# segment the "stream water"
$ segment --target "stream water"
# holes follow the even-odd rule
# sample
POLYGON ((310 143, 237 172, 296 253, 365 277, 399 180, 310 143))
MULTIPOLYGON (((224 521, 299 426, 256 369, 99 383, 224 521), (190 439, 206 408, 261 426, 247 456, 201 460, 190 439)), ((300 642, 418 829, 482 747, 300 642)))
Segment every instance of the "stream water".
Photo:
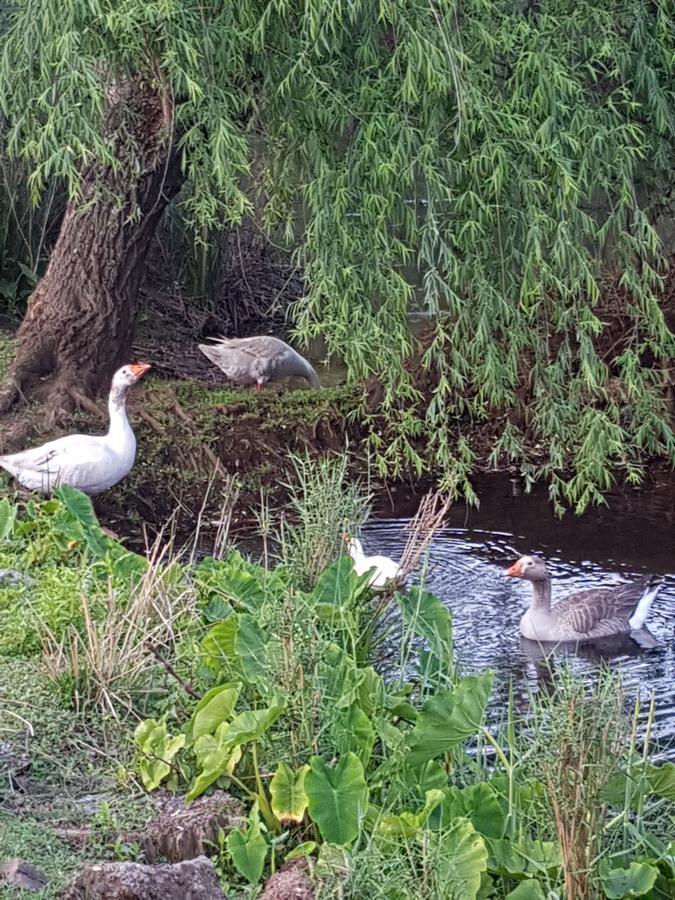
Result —
MULTIPOLYGON (((656 699, 656 716, 651 736, 655 758, 675 758, 675 481, 666 475, 645 488, 618 493, 610 498, 608 507, 591 511, 580 517, 570 514, 556 520, 543 490, 528 496, 513 496, 514 482, 501 478, 480 486, 481 508, 471 509, 457 503, 450 511, 447 526, 436 535, 430 549, 425 585, 452 611, 456 654, 465 673, 491 668, 497 673, 488 718, 496 724, 505 712, 509 686, 513 683, 516 706, 526 709, 529 691, 547 686, 552 672, 565 661, 590 678, 603 662, 621 671, 628 709, 638 694, 643 699, 641 717, 643 727, 652 694, 656 699), (558 646, 546 662, 539 647, 519 638, 519 620, 530 601, 531 584, 504 577, 503 569, 525 553, 536 553, 547 559, 553 578, 553 601, 579 589, 609 586, 645 573, 662 573, 666 579, 647 621, 655 646, 646 650, 627 636, 579 646, 558 646)), ((398 497, 385 509, 365 525, 362 535, 365 553, 399 557, 407 536, 406 527, 417 506, 418 497, 398 497)))

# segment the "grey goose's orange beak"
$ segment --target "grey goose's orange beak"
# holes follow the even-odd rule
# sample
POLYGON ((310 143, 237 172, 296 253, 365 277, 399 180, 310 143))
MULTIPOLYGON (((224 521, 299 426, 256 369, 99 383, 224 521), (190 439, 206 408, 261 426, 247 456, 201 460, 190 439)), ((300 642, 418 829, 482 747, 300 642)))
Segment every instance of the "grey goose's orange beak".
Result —
POLYGON ((504 576, 517 577, 522 577, 522 572, 521 563, 519 559, 509 568, 504 571, 504 576))

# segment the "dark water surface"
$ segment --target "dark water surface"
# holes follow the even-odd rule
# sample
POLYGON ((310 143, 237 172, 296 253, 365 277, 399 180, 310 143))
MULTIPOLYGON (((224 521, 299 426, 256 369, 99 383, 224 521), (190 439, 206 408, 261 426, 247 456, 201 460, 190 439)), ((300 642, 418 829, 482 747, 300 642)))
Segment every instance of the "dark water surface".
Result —
MULTIPOLYGON (((544 687, 552 672, 567 659, 574 669, 590 676, 604 661, 621 672, 628 706, 638 694, 643 700, 643 723, 652 693, 658 702, 652 736, 656 757, 675 758, 675 478, 666 472, 639 490, 623 491, 610 498, 608 507, 591 511, 580 517, 569 514, 557 520, 543 490, 528 496, 512 496, 513 483, 503 477, 480 485, 481 506, 476 510, 457 503, 449 512, 447 527, 437 534, 431 546, 425 585, 452 611, 456 652, 464 673, 492 668, 497 672, 489 720, 496 724, 504 713, 509 684, 512 680, 517 704, 525 709, 529 690, 544 687), (558 647, 547 664, 541 658, 541 649, 520 638, 518 623, 530 600, 531 584, 504 577, 503 569, 525 553, 541 554, 548 562, 553 578, 553 602, 576 590, 612 585, 645 573, 662 573, 667 579, 654 604, 647 623, 657 646, 645 650, 629 638, 606 639, 602 644, 558 647)), ((417 506, 419 498, 400 496, 379 507, 380 518, 370 520, 362 531, 365 553, 381 553, 398 559, 407 537, 406 527, 417 506)))

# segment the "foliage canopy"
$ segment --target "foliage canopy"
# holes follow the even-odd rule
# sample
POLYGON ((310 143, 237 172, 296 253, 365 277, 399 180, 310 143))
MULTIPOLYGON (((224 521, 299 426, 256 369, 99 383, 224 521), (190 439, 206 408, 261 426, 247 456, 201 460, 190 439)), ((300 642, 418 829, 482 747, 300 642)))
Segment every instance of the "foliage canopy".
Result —
POLYGON ((375 372, 384 384, 383 408, 394 439, 371 436, 383 469, 395 473, 405 462, 423 468, 416 438, 422 434, 450 489, 470 491, 467 479, 477 455, 459 423, 504 420, 490 459, 514 461, 528 478, 548 477, 554 499, 568 498, 581 510, 611 484, 611 469, 619 464, 637 481, 643 454, 675 454, 664 398, 665 365, 675 348, 657 299, 663 272, 663 253, 655 227, 656 209, 673 170, 674 44, 671 4, 636 0, 467 0, 463 4, 442 0, 264 0, 121 0, 14 0, 0 66, 0 94, 9 125, 8 148, 32 164, 31 185, 37 198, 56 176, 76 194, 79 168, 94 155, 113 164, 116 146, 104 130, 106 90, 115 79, 138 72, 152 80, 173 109, 172 144, 181 152, 186 183, 181 202, 197 233, 235 221, 255 207, 272 233, 294 245, 307 276, 307 295, 293 310, 300 335, 324 335, 329 351, 343 355, 354 378, 375 372), (422 398, 400 361, 414 348, 406 317, 413 308, 429 315, 434 333, 424 349, 424 364, 435 372, 431 398, 422 398), (618 284, 610 310, 603 280, 609 270, 618 284))

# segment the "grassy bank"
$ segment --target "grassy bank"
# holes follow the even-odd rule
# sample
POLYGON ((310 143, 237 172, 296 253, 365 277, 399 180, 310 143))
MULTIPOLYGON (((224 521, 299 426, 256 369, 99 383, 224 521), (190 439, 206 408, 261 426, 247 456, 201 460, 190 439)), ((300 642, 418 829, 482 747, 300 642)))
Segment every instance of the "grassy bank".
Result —
POLYGON ((263 567, 234 550, 193 563, 158 547, 149 559, 137 556, 101 533, 86 498, 64 488, 57 499, 18 510, 6 501, 0 502, 0 568, 12 570, 0 586, 0 746, 4 754, 0 806, 1 860, 20 855, 41 868, 51 881, 43 896, 53 896, 88 859, 142 859, 138 827, 157 814, 155 798, 176 792, 192 801, 224 789, 239 801, 244 816, 208 846, 229 897, 254 897, 263 881, 292 859, 301 859, 318 897, 411 898, 671 897, 675 888, 675 765, 655 766, 637 745, 617 679, 606 672, 586 686, 569 674, 557 675, 553 693, 532 698, 526 716, 507 705, 500 729, 489 731, 483 722, 492 687, 492 672, 465 677, 455 664, 450 613, 420 586, 377 603, 340 551, 344 520, 358 524, 367 509, 341 466, 306 464, 291 491, 294 520, 268 526, 263 567), (378 646, 383 635, 398 662, 385 679, 377 672, 378 646))
MULTIPOLYGON (((456 417, 451 424, 453 432, 444 452, 452 458, 452 465, 441 470, 433 461, 439 435, 426 435, 413 423, 424 418, 424 410, 435 404, 436 375, 423 364, 423 353, 408 362, 416 391, 400 412, 400 433, 390 420, 387 426, 383 412, 383 385, 372 379, 361 385, 340 384, 317 391, 276 385, 262 391, 236 390, 189 378, 171 379, 150 375, 130 394, 130 416, 138 441, 137 461, 129 476, 95 502, 103 522, 122 534, 139 534, 142 526, 154 534, 177 509, 176 526, 183 537, 188 536, 196 519, 216 520, 225 497, 231 505, 234 480, 237 494, 232 516, 233 523, 249 527, 263 492, 272 505, 286 502, 286 484, 293 471, 291 456, 300 454, 319 459, 329 453, 348 454, 353 474, 366 474, 384 486, 399 486, 422 478, 441 484, 449 494, 476 501, 475 484, 485 473, 507 473, 520 490, 529 491, 536 482, 546 484, 553 507, 561 514, 568 507, 579 512, 601 502, 618 484, 640 485, 651 469, 668 468, 670 458, 653 447, 651 454, 639 453, 628 462, 602 435, 584 444, 584 453, 602 453, 604 459, 580 461, 581 450, 572 443, 563 448, 540 441, 535 430, 525 429, 517 450, 509 443, 515 411, 485 418, 456 417)), ((0 452, 30 446, 63 433, 104 431, 108 424, 104 399, 95 408, 80 410, 63 422, 54 423, 43 406, 28 407, 3 420, 0 452)), ((0 333, 0 378, 12 358, 12 338, 0 333)))

